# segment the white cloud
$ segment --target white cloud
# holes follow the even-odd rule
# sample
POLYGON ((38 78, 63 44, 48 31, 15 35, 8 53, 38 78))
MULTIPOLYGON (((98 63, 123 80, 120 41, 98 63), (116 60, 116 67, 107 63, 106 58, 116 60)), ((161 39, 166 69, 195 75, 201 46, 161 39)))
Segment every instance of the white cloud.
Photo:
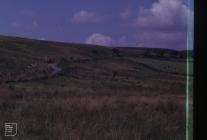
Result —
POLYGON ((93 12, 86 11, 82 10, 83 11, 80 11, 74 14, 71 20, 72 22, 77 23, 90 23, 99 22, 103 20, 103 17, 99 16, 97 13, 93 12))
POLYGON ((152 8, 146 9, 148 8, 141 8, 138 15, 137 19, 135 20, 138 31, 136 34, 135 38, 139 41, 145 46, 156 47, 166 47, 174 49, 186 49, 187 44, 187 23, 192 22, 193 22, 193 14, 194 12, 187 7, 184 3, 183 0, 157 0, 159 1, 153 3, 151 7, 152 8))
POLYGON ((186 24, 182 21, 185 21, 185 17, 187 17, 186 12, 188 8, 184 5, 183 0, 160 0, 157 2, 153 3, 151 8, 149 9, 141 8, 138 15, 137 22, 138 26, 147 27, 159 27, 174 26, 181 25, 179 26, 186 24))
POLYGON ((108 46, 112 45, 113 39, 109 36, 98 33, 95 33, 93 34, 86 39, 86 43, 89 44, 94 44, 99 45, 108 46))
POLYGON ((129 8, 128 7, 125 11, 120 14, 120 17, 123 19, 127 19, 131 17, 132 15, 132 10, 129 8))
POLYGON ((183 48, 187 46, 185 46, 187 42, 187 33, 185 32, 180 31, 174 32, 170 32, 154 31, 146 32, 142 31, 144 32, 140 32, 135 35, 135 39, 136 39, 140 42, 142 42, 142 45, 146 47, 151 47, 164 48, 181 49, 185 49, 183 48))
POLYGON ((44 37, 42 37, 38 39, 45 41, 47 39, 44 37))
POLYGON ((190 9, 185 5, 182 5, 182 14, 183 18, 182 16, 183 22, 185 24, 190 24, 194 23, 194 11, 190 9))
POLYGON ((185 31, 162 31, 154 30, 144 31, 145 30, 138 32, 134 35, 133 39, 137 41, 137 42, 141 42, 142 46, 144 47, 161 48, 165 48, 178 49, 178 50, 182 49, 186 49, 187 45, 187 32, 185 31))

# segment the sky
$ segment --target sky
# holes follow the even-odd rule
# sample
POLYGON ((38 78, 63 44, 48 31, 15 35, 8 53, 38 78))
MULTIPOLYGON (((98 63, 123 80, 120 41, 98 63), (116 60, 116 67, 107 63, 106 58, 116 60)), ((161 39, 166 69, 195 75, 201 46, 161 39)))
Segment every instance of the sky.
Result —
POLYGON ((193 6, 186 0, 0 0, 0 35, 18 36, 43 40, 51 40, 65 42, 82 43, 104 45, 108 46, 135 47, 169 48, 172 49, 183 50, 187 48, 187 37, 192 39, 192 32, 189 33, 193 26, 193 6))

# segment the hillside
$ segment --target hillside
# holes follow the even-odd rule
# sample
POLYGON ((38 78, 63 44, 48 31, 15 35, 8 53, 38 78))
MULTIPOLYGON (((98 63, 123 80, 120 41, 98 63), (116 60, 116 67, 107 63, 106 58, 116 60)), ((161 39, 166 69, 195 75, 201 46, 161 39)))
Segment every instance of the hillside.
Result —
POLYGON ((134 48, 112 48, 100 46, 79 44, 75 44, 56 42, 42 41, 22 38, 14 37, 4 37, 0 36, 0 68, 0 77, 1 81, 5 81, 26 80, 22 77, 27 77, 27 79, 36 79, 30 75, 37 75, 37 78, 48 76, 50 72, 49 71, 51 64, 59 65, 60 63, 64 63, 64 68, 68 66, 70 62, 70 65, 81 62, 89 63, 93 61, 107 61, 107 59, 114 61, 118 61, 119 58, 123 59, 129 63, 133 64, 137 63, 142 66, 145 65, 145 68, 152 69, 160 71, 170 72, 180 74, 185 74, 185 67, 179 66, 186 62, 183 58, 182 53, 184 52, 178 52, 174 50, 164 49, 156 49, 134 48), (173 65, 173 69, 167 69, 169 60, 173 65))
MULTIPOLYGON (((55 140, 59 139, 66 140, 127 140, 136 140, 140 139, 145 140, 149 139, 160 140, 174 139, 179 140, 183 140, 185 136, 185 114, 186 70, 186 51, 178 51, 166 49, 127 48, 113 48, 101 46, 79 44, 43 41, 14 37, 10 37, 0 36, 0 124, 7 122, 17 122, 19 127, 18 137, 13 140, 55 140)), ((4 138, 0 134, 0 140, 4 138)))

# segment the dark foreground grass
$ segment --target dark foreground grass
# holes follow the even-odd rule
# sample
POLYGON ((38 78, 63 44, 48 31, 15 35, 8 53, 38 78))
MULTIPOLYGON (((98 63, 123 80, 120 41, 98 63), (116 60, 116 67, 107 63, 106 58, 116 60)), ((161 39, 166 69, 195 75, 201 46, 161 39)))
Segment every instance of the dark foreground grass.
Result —
MULTIPOLYGON (((55 87, 47 90, 40 92, 38 89, 38 85, 35 85, 36 91, 32 88, 32 83, 26 85, 24 84, 13 84, 14 89, 10 89, 7 84, 1 85, 0 116, 1 125, 5 122, 17 122, 19 127, 18 136, 11 139, 14 140, 183 140, 185 137, 185 96, 183 93, 185 88, 175 88, 183 85, 178 82, 177 84, 172 80, 162 78, 163 82, 159 78, 160 82, 156 84, 150 84, 154 81, 152 79, 141 82, 140 86, 135 87, 133 83, 127 87, 121 88, 123 85, 119 83, 112 86, 102 86, 103 82, 97 82, 93 85, 86 80, 84 84, 84 80, 74 82, 64 81, 65 85, 58 85, 62 88, 55 87), (25 85, 25 89, 20 88, 25 85)), ((1 135, 0 139, 4 140, 8 139, 1 135)))

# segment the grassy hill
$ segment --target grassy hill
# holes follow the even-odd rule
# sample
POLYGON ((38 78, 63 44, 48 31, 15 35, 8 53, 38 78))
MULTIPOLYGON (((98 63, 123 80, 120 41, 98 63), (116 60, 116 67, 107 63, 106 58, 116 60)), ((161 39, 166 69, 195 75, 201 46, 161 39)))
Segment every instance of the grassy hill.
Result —
POLYGON ((17 75, 21 77, 23 73, 27 78, 31 77, 28 75, 39 74, 43 76, 43 71, 46 77, 48 73, 48 67, 49 63, 59 63, 63 60, 67 61, 67 64, 65 63, 64 67, 70 63, 75 63, 85 61, 85 64, 89 63, 93 61, 104 61, 102 60, 117 61, 123 59, 129 63, 133 64, 136 63, 143 66, 143 64, 149 68, 160 71, 173 72, 179 74, 186 74, 185 64, 185 60, 181 57, 182 61, 179 61, 178 55, 184 53, 172 50, 164 49, 156 49, 134 48, 116 48, 118 51, 118 55, 115 49, 107 47, 91 45, 75 44, 64 43, 56 42, 43 41, 13 37, 4 37, 0 36, 0 68, 0 78, 3 82, 7 77, 7 81, 15 80, 18 78, 17 75), (150 51, 151 56, 146 56, 146 52, 150 51), (169 59, 172 64, 172 68, 169 67, 169 59), (175 57, 175 52, 178 54, 175 57))
MULTIPOLYGON (((47 140, 55 140, 59 139, 66 140, 137 140, 146 140, 152 138, 155 140, 161 140, 172 139, 183 140, 185 136, 185 108, 186 74, 186 51, 178 51, 166 49, 124 48, 113 48, 101 46, 67 43, 44 41, 14 37, 0 36, 0 123, 13 121, 18 122, 19 128, 18 136, 13 140, 47 140)), ((0 139, 4 139, 1 135, 0 139)))

